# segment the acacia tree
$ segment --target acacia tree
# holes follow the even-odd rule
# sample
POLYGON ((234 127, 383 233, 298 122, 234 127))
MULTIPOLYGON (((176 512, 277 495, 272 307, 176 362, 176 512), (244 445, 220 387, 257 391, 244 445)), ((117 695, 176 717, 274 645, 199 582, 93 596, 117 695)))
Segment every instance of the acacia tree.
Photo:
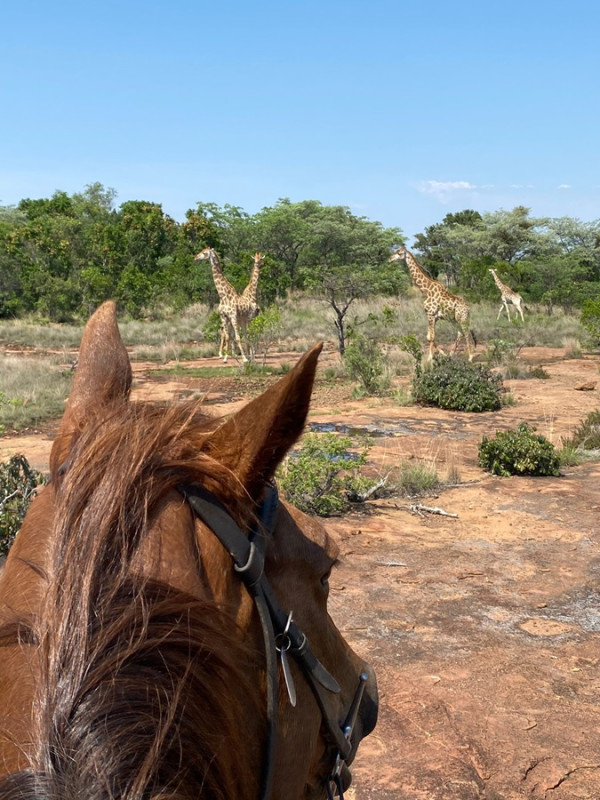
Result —
POLYGON ((318 213, 313 216, 309 226, 309 237, 301 254, 302 272, 306 286, 319 296, 324 298, 334 312, 334 324, 336 329, 340 354, 344 355, 347 336, 346 318, 351 305, 356 299, 379 293, 384 294, 397 293, 406 282, 403 273, 388 261, 392 245, 403 240, 402 232, 397 228, 386 229, 378 222, 354 216, 347 207, 339 206, 321 206, 318 213))

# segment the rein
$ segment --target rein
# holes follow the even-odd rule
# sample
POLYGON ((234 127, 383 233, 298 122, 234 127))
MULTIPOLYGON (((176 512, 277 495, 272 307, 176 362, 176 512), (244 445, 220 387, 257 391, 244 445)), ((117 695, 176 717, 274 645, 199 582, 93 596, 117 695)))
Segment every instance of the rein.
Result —
POLYGON ((272 791, 276 751, 279 672, 277 659, 279 655, 290 702, 295 707, 296 697, 292 676, 287 661, 288 655, 294 658, 302 670, 320 709, 329 742, 336 750, 335 762, 327 782, 328 797, 333 800, 335 791, 343 799, 342 769, 352 753, 351 735, 355 725, 368 676, 364 673, 360 673, 358 686, 343 724, 331 717, 327 710, 326 693, 340 694, 340 685, 312 652, 308 639, 295 623, 291 612, 287 613, 281 608, 264 573, 266 541, 263 531, 274 532, 279 502, 276 487, 269 484, 256 523, 246 536, 216 497, 201 485, 179 485, 179 490, 197 517, 207 525, 232 557, 234 568, 254 601, 261 624, 265 650, 267 685, 267 744, 261 783, 260 800, 269 800, 272 791))

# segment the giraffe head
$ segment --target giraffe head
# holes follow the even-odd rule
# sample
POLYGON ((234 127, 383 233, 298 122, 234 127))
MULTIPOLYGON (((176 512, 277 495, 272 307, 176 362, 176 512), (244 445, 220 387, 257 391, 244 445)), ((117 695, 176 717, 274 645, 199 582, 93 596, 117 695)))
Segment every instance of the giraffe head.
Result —
POLYGON ((254 255, 254 258, 255 262, 262 262, 264 259, 264 254, 262 253, 257 251, 254 255))
POLYGON ((195 256, 194 259, 196 261, 209 260, 214 251, 211 247, 206 247, 195 256))
POLYGON ((406 246, 402 246, 396 249, 395 249, 389 259, 389 262, 393 262, 402 261, 406 258, 406 246))
POLYGON ((496 273, 494 269, 493 268, 489 268, 489 272, 495 277, 496 277, 496 273))

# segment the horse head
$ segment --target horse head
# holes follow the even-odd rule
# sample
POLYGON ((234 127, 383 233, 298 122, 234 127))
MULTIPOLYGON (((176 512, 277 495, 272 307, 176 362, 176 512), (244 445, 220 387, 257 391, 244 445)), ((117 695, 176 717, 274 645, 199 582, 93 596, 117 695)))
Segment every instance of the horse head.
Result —
POLYGON ((207 418, 190 402, 163 407, 131 402, 131 365, 117 326, 114 303, 105 303, 85 327, 74 383, 50 454, 51 480, 32 504, 0 577, 0 778, 0 797, 205 798, 293 798, 315 800, 343 793, 358 744, 374 727, 377 713, 376 683, 371 668, 351 650, 327 613, 328 580, 339 551, 320 523, 276 498, 272 483, 277 467, 300 436, 307 416, 320 346, 309 351, 286 376, 224 421, 207 418))

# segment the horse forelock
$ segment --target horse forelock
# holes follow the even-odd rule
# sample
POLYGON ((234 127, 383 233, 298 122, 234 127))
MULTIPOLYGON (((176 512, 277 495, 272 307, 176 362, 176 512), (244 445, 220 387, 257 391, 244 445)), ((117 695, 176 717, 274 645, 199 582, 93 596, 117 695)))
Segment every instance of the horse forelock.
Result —
MULTIPOLYGON (((238 722, 239 704, 251 702, 257 691, 248 684, 249 651, 241 644, 230 619, 211 602, 190 595, 133 570, 162 498, 181 483, 200 482, 217 493, 238 515, 243 513, 244 491, 218 459, 202 450, 215 423, 195 413, 191 405, 163 407, 123 405, 86 426, 77 436, 68 460, 54 477, 57 501, 53 531, 53 575, 40 623, 42 678, 35 707, 39 743, 32 774, 45 776, 40 786, 51 779, 56 797, 117 798, 223 798, 254 796, 257 778, 245 771, 241 751, 250 753, 248 764, 256 764, 258 744, 247 742, 238 722)), ((190 515, 182 511, 182 524, 192 524, 190 515)))

